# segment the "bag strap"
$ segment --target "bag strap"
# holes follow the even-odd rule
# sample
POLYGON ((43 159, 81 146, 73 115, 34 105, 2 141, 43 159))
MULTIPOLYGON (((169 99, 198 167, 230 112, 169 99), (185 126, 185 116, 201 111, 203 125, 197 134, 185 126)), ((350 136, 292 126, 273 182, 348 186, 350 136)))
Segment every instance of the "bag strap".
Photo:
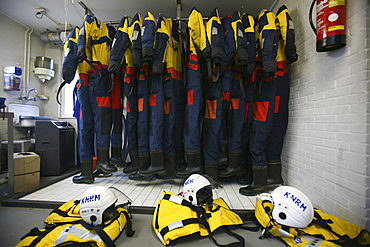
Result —
POLYGON ((83 221, 81 224, 82 226, 89 230, 94 230, 100 237, 104 242, 107 247, 116 247, 116 246, 113 241, 107 234, 103 229, 104 228, 100 225, 93 226, 88 224, 87 223, 83 221))
POLYGON ((40 230, 36 227, 32 228, 29 233, 28 233, 21 238, 21 240, 25 239, 26 237, 33 236, 38 236, 30 243, 29 247, 35 247, 41 240, 43 238, 49 233, 56 228, 56 226, 52 226, 52 227, 45 228, 45 231, 42 231, 40 230))

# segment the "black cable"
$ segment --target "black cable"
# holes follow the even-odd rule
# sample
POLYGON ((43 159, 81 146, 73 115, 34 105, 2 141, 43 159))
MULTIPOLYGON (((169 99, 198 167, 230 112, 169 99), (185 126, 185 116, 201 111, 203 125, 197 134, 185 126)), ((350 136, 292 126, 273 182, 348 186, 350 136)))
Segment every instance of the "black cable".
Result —
POLYGON ((316 1, 317 0, 313 0, 313 1, 310 8, 309 15, 309 19, 310 25, 315 34, 317 33, 316 31, 316 27, 314 26, 312 18, 313 8, 316 1))

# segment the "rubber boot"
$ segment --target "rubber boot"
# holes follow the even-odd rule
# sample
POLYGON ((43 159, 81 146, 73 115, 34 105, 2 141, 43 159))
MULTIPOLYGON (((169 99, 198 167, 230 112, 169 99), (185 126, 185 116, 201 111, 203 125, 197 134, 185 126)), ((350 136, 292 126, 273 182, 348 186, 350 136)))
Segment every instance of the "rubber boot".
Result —
POLYGON ((148 154, 146 155, 139 155, 138 158, 139 156, 140 169, 136 172, 129 175, 129 179, 132 180, 138 180, 143 178, 144 177, 139 174, 139 170, 144 170, 148 169, 151 163, 150 159, 150 155, 148 154))
POLYGON ((217 164, 205 164, 204 167, 204 173, 210 177, 215 181, 218 181, 219 169, 219 165, 217 164))
POLYGON ((135 173, 139 171, 140 167, 139 157, 137 152, 131 152, 129 153, 131 161, 130 165, 123 170, 123 173, 126 174, 130 174, 135 173))
POLYGON ((219 169, 224 169, 222 168, 227 167, 228 163, 228 149, 227 144, 220 144, 222 145, 218 145, 219 155, 218 166, 219 164, 219 169))
POLYGON ((73 183, 77 183, 78 184, 83 183, 90 184, 94 182, 93 171, 93 162, 92 160, 88 160, 86 161, 81 161, 81 174, 78 176, 74 176, 73 179, 73 183))
POLYGON ((250 196, 255 196, 255 189, 259 188, 263 186, 267 185, 267 183, 268 171, 267 166, 260 166, 256 167, 252 167, 253 173, 253 182, 249 186, 243 187, 239 189, 239 193, 243 195, 250 196))
POLYGON ((97 151, 97 157, 96 168, 100 169, 105 173, 111 173, 117 171, 117 169, 114 165, 110 165, 109 162, 109 149, 107 148, 99 148, 98 146, 97 151))
POLYGON ((184 151, 184 147, 180 147, 175 149, 176 155, 176 171, 183 171, 185 170, 187 165, 186 164, 184 151))
POLYGON ((240 151, 240 153, 229 153, 228 162, 228 166, 226 169, 220 170, 218 176, 222 178, 234 177, 235 179, 233 180, 237 180, 237 176, 238 177, 242 176, 243 172, 243 167, 242 163, 243 155, 240 151))
POLYGON ((157 174, 160 175, 165 174, 166 170, 164 162, 164 152, 162 151, 158 152, 151 152, 150 154, 151 164, 148 169, 139 171, 139 175, 147 177, 148 176, 152 176, 157 174))
POLYGON ((106 173, 104 172, 100 169, 95 169, 95 171, 93 171, 93 177, 96 178, 103 177, 107 177, 112 176, 112 173, 106 173))
POLYGON ((192 154, 187 154, 187 157, 188 165, 184 171, 182 171, 176 172, 176 177, 178 177, 182 178, 190 176, 190 175, 195 173, 199 174, 203 174, 204 171, 202 165, 202 160, 201 153, 190 153, 192 154))
POLYGON ((166 170, 165 174, 161 175, 156 175, 155 177, 158 179, 171 179, 176 177, 175 173, 176 171, 176 155, 172 155, 174 156, 165 156, 165 164, 166 170))
POLYGON ((125 163, 121 158, 121 151, 122 151, 121 147, 111 146, 111 157, 109 163, 118 167, 123 168, 127 167, 126 161, 125 163))
POLYGON ((237 182, 240 184, 244 185, 248 185, 252 183, 253 181, 252 163, 252 156, 249 150, 247 150, 246 157, 245 161, 244 159, 243 162, 243 175, 239 178, 237 182))
POLYGON ((267 161, 268 167, 268 184, 283 184, 284 182, 281 175, 281 163, 280 161, 276 162, 271 162, 267 161))

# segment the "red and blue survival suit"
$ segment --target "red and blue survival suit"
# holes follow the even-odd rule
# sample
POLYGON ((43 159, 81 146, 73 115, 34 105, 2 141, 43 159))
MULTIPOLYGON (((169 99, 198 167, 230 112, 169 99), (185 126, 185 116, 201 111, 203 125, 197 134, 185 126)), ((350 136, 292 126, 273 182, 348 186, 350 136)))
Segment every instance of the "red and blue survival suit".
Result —
POLYGON ((78 48, 77 57, 79 63, 86 61, 92 65, 96 64, 87 72, 88 76, 84 78, 80 78, 81 85, 78 89, 78 96, 81 106, 82 115, 80 124, 81 128, 81 161, 88 160, 92 160, 92 153, 90 152, 91 140, 90 132, 93 126, 96 134, 97 158, 96 167, 100 169, 105 173, 113 172, 117 170, 115 166, 109 164, 110 133, 112 126, 111 100, 109 92, 110 88, 110 75, 107 71, 112 41, 108 27, 105 23, 90 15, 86 15, 83 25, 80 31, 77 43, 78 48))
MULTIPOLYGON (((185 120, 180 116, 181 108, 178 110, 180 97, 184 94, 183 80, 182 63, 182 39, 179 34, 178 25, 175 21, 170 18, 166 18, 166 25, 169 31, 170 36, 167 42, 167 49, 165 55, 165 70, 163 86, 164 88, 164 149, 166 174, 157 176, 157 178, 175 178, 176 165, 177 161, 177 154, 182 155, 176 152, 176 128, 180 128, 177 131, 183 135, 183 123, 176 127, 176 117, 179 117, 185 120)), ((180 143, 177 149, 184 148, 183 144, 180 143)))
POLYGON ((243 173, 242 177, 238 181, 239 183, 244 184, 248 184, 252 182, 252 167, 251 156, 249 148, 249 132, 253 117, 253 94, 254 76, 256 57, 256 40, 254 27, 255 23, 253 16, 247 13, 243 13, 242 22, 244 27, 244 31, 247 39, 247 52, 248 56, 247 63, 247 69, 244 65, 243 72, 245 78, 244 81, 244 87, 246 99, 246 108, 245 112, 244 123, 242 132, 243 158, 243 173))
MULTIPOLYGON (((121 157, 122 151, 122 134, 123 120, 122 122, 123 114, 123 107, 122 103, 123 97, 123 89, 122 78, 124 73, 121 69, 119 74, 111 74, 111 87, 110 92, 112 111, 112 119, 111 142, 111 153, 110 164, 116 165, 119 167, 125 167, 126 165, 125 161, 123 161, 121 157)), ((108 26, 110 33, 110 37, 113 39, 116 33, 116 29, 112 26, 108 26)))
POLYGON ((210 15, 206 24, 207 48, 203 50, 203 55, 207 62, 207 67, 208 77, 206 81, 205 98, 205 103, 203 127, 202 132, 203 138, 202 142, 203 146, 204 164, 205 173, 216 180, 218 179, 219 160, 218 137, 220 133, 222 120, 222 109, 221 92, 222 88, 220 76, 220 66, 222 59, 224 43, 224 33, 217 9, 214 9, 210 15))
POLYGON ((242 132, 244 123, 246 107, 246 97, 244 89, 244 83, 246 76, 244 80, 242 68, 247 66, 248 55, 247 52, 247 41, 243 24, 241 20, 239 12, 235 11, 231 18, 231 29, 232 27, 235 43, 234 41, 236 51, 230 64, 231 76, 229 91, 224 91, 224 106, 228 106, 225 110, 227 113, 227 135, 228 157, 228 166, 220 172, 219 177, 226 178, 236 179, 242 175, 243 169, 243 157, 242 132))
POLYGON ((275 15, 270 11, 266 10, 262 10, 259 15, 256 24, 255 33, 256 31, 256 39, 259 48, 258 55, 262 60, 256 62, 256 69, 254 77, 255 83, 253 109, 253 121, 251 125, 249 141, 250 141, 250 151, 252 155, 252 164, 253 182, 249 186, 240 188, 239 192, 244 195, 254 195, 254 189, 267 185, 268 169, 266 159, 266 149, 270 133, 272 128, 275 105, 275 100, 277 79, 275 75, 277 70, 276 59, 277 51, 279 40, 277 33, 275 22, 275 15))
POLYGON ((207 46, 207 40, 204 22, 201 13, 195 8, 193 8, 189 17, 188 24, 188 62, 186 72, 186 79, 187 103, 185 113, 185 151, 187 159, 187 166, 185 170, 176 172, 176 176, 181 177, 187 177, 191 174, 196 173, 203 173, 201 142, 201 126, 203 102, 203 82, 199 59, 202 59, 202 52, 207 46))
POLYGON ((268 168, 268 184, 280 184, 284 182, 281 176, 281 154, 288 122, 288 115, 289 93, 290 92, 289 83, 288 65, 294 62, 298 59, 298 55, 296 54, 294 25, 289 13, 287 6, 285 4, 280 7, 276 15, 276 26, 280 40, 276 58, 277 70, 276 74, 277 84, 273 122, 272 129, 268 141, 266 152, 266 157, 268 168))
POLYGON ((164 146, 164 99, 163 76, 165 59, 165 55, 167 50, 167 42, 170 36, 170 32, 163 17, 160 17, 157 23, 157 27, 155 35, 155 44, 154 48, 152 69, 153 77, 150 87, 149 104, 149 138, 150 156, 151 164, 148 169, 139 171, 140 176, 162 175, 166 173, 165 161, 164 146))
MULTIPOLYGON (((154 43, 154 36, 152 42, 147 40, 146 32, 155 33, 156 27, 156 21, 153 15, 149 11, 147 15, 143 20, 134 17, 133 24, 132 45, 132 54, 135 72, 138 75, 137 82, 138 117, 137 133, 138 145, 139 169, 144 170, 148 169, 150 165, 149 132, 149 87, 152 77, 149 66, 153 57, 147 56, 148 46, 153 47, 154 43)), ((133 180, 140 179, 142 178, 138 171, 134 174, 130 174, 129 178, 133 180)), ((154 49, 150 49, 152 53, 154 49)))
POLYGON ((230 106, 230 96, 232 81, 231 65, 231 61, 234 56, 236 49, 236 42, 234 36, 234 31, 231 25, 231 16, 227 15, 223 20, 224 42, 222 61, 220 65, 220 75, 222 95, 221 97, 222 103, 222 108, 221 127, 220 132, 218 135, 218 139, 219 159, 218 163, 222 170, 224 167, 224 165, 227 165, 227 153, 228 149, 227 145, 228 139, 227 133, 228 113, 230 106))
MULTIPOLYGON (((79 74, 79 77, 83 79, 88 77, 87 73, 90 69, 90 65, 85 61, 81 63, 78 63, 77 58, 77 44, 78 36, 80 31, 80 27, 76 26, 72 31, 69 36, 67 41, 64 46, 65 54, 64 60, 62 68, 62 77, 65 83, 70 83, 74 79, 76 71, 77 70, 79 74)), ((81 165, 81 172, 80 176, 76 176, 73 178, 73 182, 78 183, 93 183, 94 179, 93 174, 93 162, 92 158, 90 159, 85 156, 85 160, 80 161, 81 165)), ((79 142, 78 146, 79 158, 80 158, 82 154, 80 148, 82 142, 81 137, 82 137, 80 124, 82 123, 78 118, 78 130, 79 136, 78 140, 79 142)), ((75 87, 77 88, 81 87, 82 80, 78 80, 75 87)), ((79 118, 82 116, 80 111, 78 117, 79 118)), ((90 152, 93 152, 90 145, 90 152)), ((90 131, 90 137, 92 132, 90 131)))
POLYGON ((134 25, 130 25, 130 21, 127 17, 123 17, 118 27, 113 44, 108 69, 110 73, 118 74, 121 68, 121 64, 125 61, 126 74, 124 80, 124 93, 127 99, 126 105, 127 113, 126 121, 128 137, 128 150, 131 161, 130 165, 124 169, 124 173, 129 174, 137 172, 140 166, 138 151, 137 123, 138 119, 138 110, 137 87, 136 79, 134 71, 134 65, 132 51, 132 43, 131 41, 134 30, 133 29, 134 25))

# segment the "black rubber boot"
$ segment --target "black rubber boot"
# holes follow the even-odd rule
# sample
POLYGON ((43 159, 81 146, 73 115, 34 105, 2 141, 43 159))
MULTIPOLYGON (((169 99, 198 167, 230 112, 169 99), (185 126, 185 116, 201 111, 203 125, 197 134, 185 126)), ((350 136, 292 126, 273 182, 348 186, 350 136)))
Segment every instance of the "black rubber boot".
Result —
POLYGON ((185 160, 184 147, 179 147, 175 149, 176 155, 176 171, 183 171, 185 170, 187 165, 185 160))
POLYGON ((222 178, 234 177, 236 181, 238 177, 242 176, 243 172, 243 165, 242 163, 243 155, 240 151, 240 153, 229 153, 228 162, 228 166, 226 169, 220 170, 218 176, 222 178))
POLYGON ((267 161, 268 167, 268 184, 283 184, 284 182, 281 175, 281 162, 279 161, 267 161))
POLYGON ((219 169, 219 168, 218 164, 205 164, 204 167, 204 173, 210 177, 215 181, 218 181, 219 169))
POLYGON ((114 165, 110 165, 109 162, 109 149, 107 148, 99 148, 98 146, 97 151, 97 157, 96 168, 100 169, 105 173, 111 173, 117 171, 117 169, 114 165))
POLYGON ((160 152, 151 152, 150 155, 151 160, 151 164, 148 169, 139 171, 139 175, 147 177, 148 176, 152 176, 157 174, 160 175, 165 174, 166 170, 164 162, 164 152, 162 151, 158 151, 160 152))
MULTIPOLYGON (((149 168, 151 163, 150 156, 149 154, 145 155, 139 155, 140 169, 141 170, 145 170, 149 168)), ((138 171, 129 175, 129 179, 132 180, 138 180, 143 178, 144 177, 140 175, 138 169, 138 171)))
POLYGON ((248 148, 246 155, 245 153, 246 158, 244 159, 243 160, 243 175, 239 178, 237 182, 240 184, 244 185, 248 185, 252 183, 253 181, 252 162, 252 156, 248 148))
POLYGON ((227 167, 228 163, 228 148, 227 144, 221 144, 223 145, 218 145, 219 157, 218 164, 220 169, 224 168, 222 167, 227 167))
POLYGON ((184 171, 180 171, 176 172, 176 177, 178 177, 182 178, 190 176, 190 175, 195 173, 199 174, 203 174, 204 172, 202 164, 202 160, 201 153, 188 153, 187 156, 188 165, 184 171))
POLYGON ((73 179, 73 183, 77 183, 78 184, 83 183, 90 184, 94 182, 93 171, 93 161, 91 160, 87 160, 89 161, 81 161, 81 174, 78 176, 74 176, 73 179))
POLYGON ((138 172, 140 167, 139 157, 137 152, 131 152, 129 153, 131 161, 131 162, 128 167, 126 167, 123 171, 124 174, 130 174, 138 172))
POLYGON ((172 155, 174 156, 165 156, 165 161, 166 173, 162 175, 156 175, 155 177, 158 179, 169 179, 174 178, 177 176, 175 175, 176 169, 176 155, 172 155))
POLYGON ((96 178, 107 177, 112 176, 112 173, 105 173, 100 169, 95 169, 95 171, 93 171, 93 177, 96 178))
POLYGON ((121 147, 111 146, 111 157, 109 163, 118 167, 123 168, 127 167, 127 166, 126 162, 121 159, 121 154, 122 150, 121 147))
POLYGON ((267 166, 261 166, 257 167, 252 167, 253 173, 253 182, 249 186, 243 187, 239 189, 239 193, 243 195, 250 196, 255 196, 255 189, 257 189, 261 187, 268 185, 267 184, 268 171, 267 166))

